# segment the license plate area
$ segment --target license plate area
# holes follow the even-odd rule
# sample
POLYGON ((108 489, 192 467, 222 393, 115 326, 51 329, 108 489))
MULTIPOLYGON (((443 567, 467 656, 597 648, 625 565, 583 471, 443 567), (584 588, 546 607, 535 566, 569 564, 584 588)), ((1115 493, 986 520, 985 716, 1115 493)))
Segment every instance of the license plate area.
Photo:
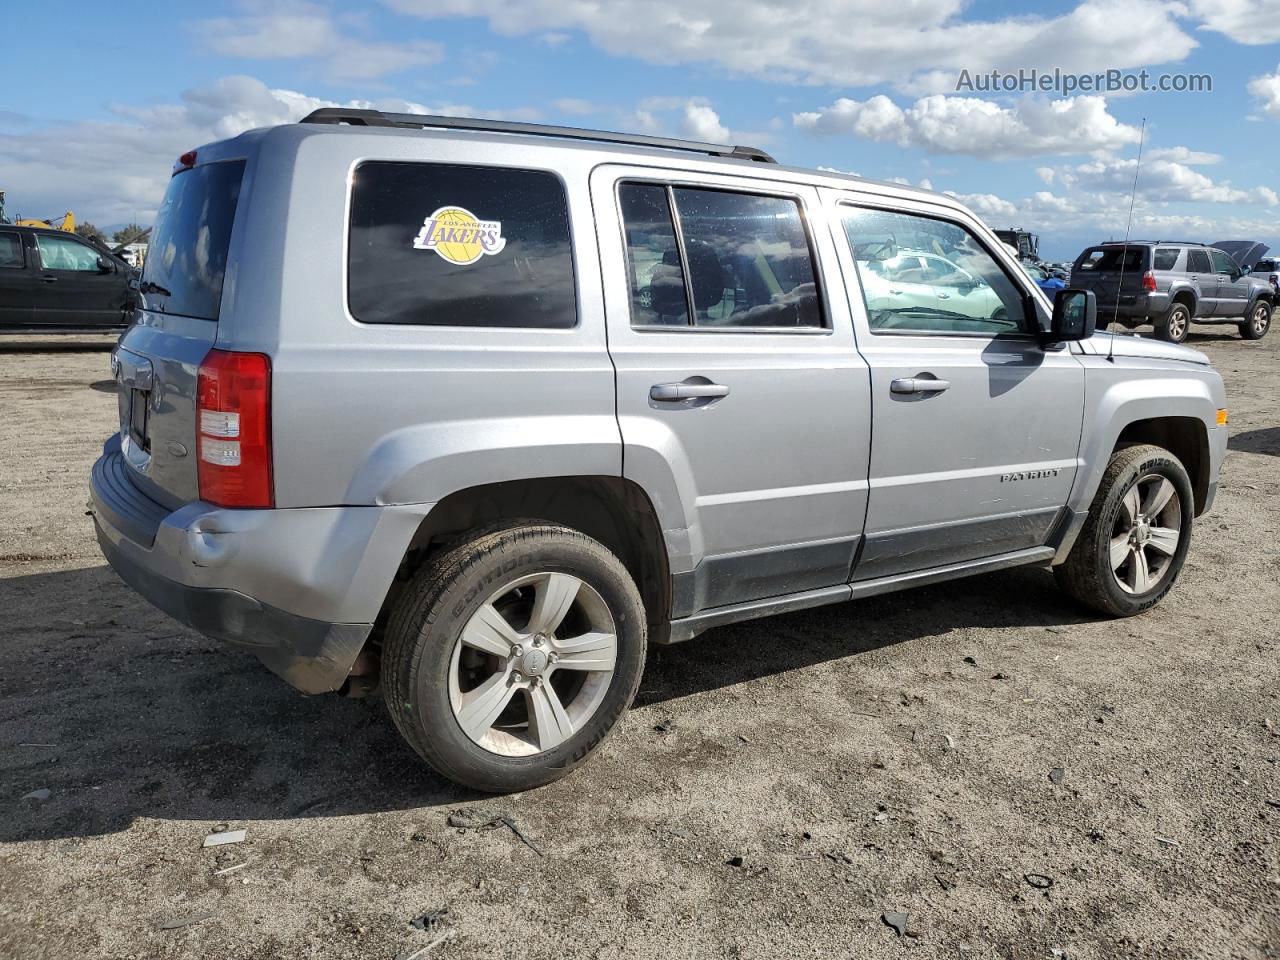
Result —
POLYGON ((132 443, 145 453, 150 453, 150 442, 148 432, 149 402, 149 391, 138 389, 128 388, 126 427, 127 433, 132 443))

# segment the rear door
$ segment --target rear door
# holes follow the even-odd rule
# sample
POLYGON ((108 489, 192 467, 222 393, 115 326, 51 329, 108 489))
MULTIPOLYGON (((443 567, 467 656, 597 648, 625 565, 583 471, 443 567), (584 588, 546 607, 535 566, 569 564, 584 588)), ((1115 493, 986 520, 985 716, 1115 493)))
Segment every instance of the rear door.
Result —
POLYGON ((117 270, 117 266, 91 245, 70 233, 40 233, 34 235, 42 291, 35 305, 33 319, 36 324, 84 327, 91 326, 120 326, 123 322, 127 289, 125 279, 117 270))
POLYGON ((1200 292, 1197 316, 1211 316, 1215 313, 1218 301, 1219 282, 1207 249, 1201 248, 1187 248, 1186 257, 1186 269, 1188 274, 1198 287, 1200 292))
POLYGON ((1099 324, 1112 319, 1105 312, 1105 307, 1113 310, 1118 306, 1132 306, 1142 291, 1142 275, 1150 268, 1149 247, 1134 245, 1106 245, 1087 249, 1073 267, 1071 278, 1073 287, 1094 291, 1099 309, 1099 324))
POLYGON ((1252 286, 1246 275, 1242 276, 1238 266, 1232 258, 1222 250, 1212 249, 1209 252, 1216 276, 1217 290, 1217 302, 1213 316, 1241 317, 1245 314, 1248 304, 1248 297, 1252 286))
POLYGON ((854 346, 845 303, 828 295, 819 261, 835 262, 830 235, 812 227, 818 199, 815 189, 747 177, 611 165, 595 168, 591 184, 604 272, 609 349, 616 371, 617 411, 624 447, 624 474, 687 519, 687 543, 677 545, 673 581, 675 615, 756 599, 846 583, 865 514, 870 417, 866 366, 854 346))
POLYGON ((0 327, 25 327, 31 325, 35 297, 40 283, 31 264, 32 257, 25 244, 25 236, 22 232, 0 230, 0 327))
POLYGON ((918 202, 830 190, 828 218, 844 243, 841 252, 859 350, 870 365, 872 428, 869 499, 863 549, 854 572, 855 580, 875 579, 1044 546, 1063 510, 1077 469, 1084 400, 1084 368, 1066 346, 1042 348, 1035 334, 1047 314, 1025 275, 959 213, 918 202), (885 239, 934 251, 983 284, 987 298, 939 298, 925 308, 909 302, 876 306, 864 295, 859 280, 871 270, 869 260, 885 239))

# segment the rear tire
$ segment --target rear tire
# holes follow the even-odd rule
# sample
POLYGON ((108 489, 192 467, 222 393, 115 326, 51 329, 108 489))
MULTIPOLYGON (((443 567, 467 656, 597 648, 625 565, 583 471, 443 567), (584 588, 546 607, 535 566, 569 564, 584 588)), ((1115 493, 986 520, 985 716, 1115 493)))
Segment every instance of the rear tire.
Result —
POLYGON ((1099 486, 1086 521, 1065 562, 1053 569, 1061 589, 1091 609, 1115 617, 1129 617, 1155 606, 1173 587, 1190 545, 1194 502, 1190 480, 1181 462, 1171 452, 1152 445, 1139 445, 1120 449, 1113 454, 1099 486))
POLYGON ((1239 328, 1242 338, 1249 340, 1260 340, 1266 335, 1269 329, 1273 313, 1273 306, 1266 301, 1260 300, 1251 308, 1248 320, 1239 324, 1239 328))
POLYGON ((532 521, 473 536, 422 567, 400 595, 387 625, 382 658, 386 705, 396 726, 413 749, 438 772, 461 785, 492 793, 526 790, 562 778, 583 762, 602 742, 633 699, 640 682, 647 644, 647 618, 638 590, 621 561, 597 541, 566 527, 532 521))
POLYGON ((1182 343, 1187 339, 1192 319, 1190 310, 1184 303, 1176 302, 1170 308, 1168 312, 1155 323, 1155 331, 1158 338, 1175 343, 1182 343))

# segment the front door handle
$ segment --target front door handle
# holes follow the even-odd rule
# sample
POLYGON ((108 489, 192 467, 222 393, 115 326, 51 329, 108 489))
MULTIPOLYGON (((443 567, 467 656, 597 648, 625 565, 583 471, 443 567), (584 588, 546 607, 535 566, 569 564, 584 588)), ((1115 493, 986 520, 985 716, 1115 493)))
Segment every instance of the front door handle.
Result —
POLYGON ((901 378, 893 380, 890 385, 891 392, 895 394, 913 394, 938 393, 947 390, 950 386, 950 382, 946 380, 919 377, 915 378, 901 378))
POLYGON ((55 276, 45 275, 41 277, 42 282, 49 283, 56 282, 58 278, 55 276))
POLYGON ((649 394, 651 400, 663 402, 675 402, 693 399, 721 398, 727 396, 730 391, 727 385, 705 382, 684 382, 654 384, 651 388, 649 394))

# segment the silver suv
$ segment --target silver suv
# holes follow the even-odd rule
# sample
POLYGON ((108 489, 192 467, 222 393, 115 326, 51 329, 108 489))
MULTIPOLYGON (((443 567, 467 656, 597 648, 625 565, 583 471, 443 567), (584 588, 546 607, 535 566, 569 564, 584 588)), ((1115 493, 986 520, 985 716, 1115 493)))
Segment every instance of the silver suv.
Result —
POLYGON ((326 109, 303 120, 198 148, 179 159, 155 227, 135 320, 113 354, 121 424, 92 471, 92 509, 102 550, 121 577, 150 601, 200 632, 249 651, 303 693, 383 691, 390 715, 412 747, 443 775, 485 791, 521 790, 565 775, 598 746, 637 692, 648 643, 673 644, 720 625, 1020 565, 1052 566, 1066 591, 1107 616, 1136 615, 1170 591, 1189 547, 1193 518, 1211 507, 1226 443, 1223 382, 1200 352, 1154 341, 1094 334, 1093 295, 1067 289, 1051 306, 989 229, 953 198, 919 189, 779 166, 758 150, 569 129, 326 109))
POLYGON ((1260 340, 1269 330, 1277 291, 1265 276, 1254 276, 1224 250, 1199 244, 1168 241, 1109 243, 1087 248, 1076 260, 1071 271, 1072 286, 1095 293, 1103 322, 1115 319, 1132 329, 1150 320, 1158 337, 1177 344, 1186 341, 1192 322, 1206 324, 1235 324, 1245 339, 1260 340))

